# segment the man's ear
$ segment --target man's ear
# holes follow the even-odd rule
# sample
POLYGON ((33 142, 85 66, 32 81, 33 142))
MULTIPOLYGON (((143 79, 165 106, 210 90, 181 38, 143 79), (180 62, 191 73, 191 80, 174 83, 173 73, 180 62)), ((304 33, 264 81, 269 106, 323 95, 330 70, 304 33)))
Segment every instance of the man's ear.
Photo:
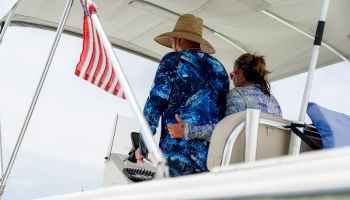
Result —
POLYGON ((175 38, 175 41, 176 51, 180 51, 181 49, 183 39, 181 38, 175 38))

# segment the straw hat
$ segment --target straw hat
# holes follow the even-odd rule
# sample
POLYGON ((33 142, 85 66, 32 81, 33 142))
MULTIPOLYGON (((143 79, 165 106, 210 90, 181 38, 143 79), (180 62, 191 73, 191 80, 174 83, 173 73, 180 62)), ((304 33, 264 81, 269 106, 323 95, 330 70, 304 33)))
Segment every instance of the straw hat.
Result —
POLYGON ((191 14, 186 14, 181 16, 180 16, 175 26, 173 31, 171 32, 164 33, 154 38, 154 40, 160 44, 170 48, 172 48, 171 43, 171 38, 173 37, 186 39, 195 42, 199 43, 200 45, 201 50, 205 52, 210 54, 215 53, 215 50, 210 43, 206 40, 202 38, 203 26, 203 20, 191 14))

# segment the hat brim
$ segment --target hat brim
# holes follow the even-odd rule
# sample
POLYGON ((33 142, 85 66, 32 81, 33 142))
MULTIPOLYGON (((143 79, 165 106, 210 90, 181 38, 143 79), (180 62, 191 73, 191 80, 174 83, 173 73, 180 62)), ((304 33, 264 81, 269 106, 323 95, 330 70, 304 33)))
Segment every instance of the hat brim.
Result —
POLYGON ((202 51, 208 53, 208 54, 212 54, 215 53, 215 49, 213 47, 209 42, 198 35, 196 35, 186 32, 172 31, 174 32, 170 32, 164 33, 154 38, 154 40, 158 43, 167 47, 172 48, 172 44, 171 38, 173 37, 177 38, 181 38, 189 40, 200 44, 200 47, 202 51))

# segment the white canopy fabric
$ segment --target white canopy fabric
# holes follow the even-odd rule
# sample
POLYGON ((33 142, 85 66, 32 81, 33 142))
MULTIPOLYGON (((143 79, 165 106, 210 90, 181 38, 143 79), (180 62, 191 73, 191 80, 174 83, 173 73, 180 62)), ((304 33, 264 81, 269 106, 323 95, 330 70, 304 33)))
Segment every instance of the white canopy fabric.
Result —
MULTIPOLYGON (((266 14, 272 14, 295 26, 302 31, 313 36, 316 29, 322 6, 322 0, 196 0, 149 0, 145 1, 137 0, 95 0, 98 7, 98 14, 102 24, 113 45, 146 57, 158 60, 171 50, 156 43, 153 38, 158 35, 172 30, 179 14, 190 13, 202 18, 206 27, 204 31, 204 36, 214 47, 217 51, 214 55, 224 64, 228 72, 232 70, 234 60, 245 51, 265 55, 267 60, 268 69, 272 71, 270 78, 272 81, 307 71, 309 67, 312 52, 313 40, 301 33, 266 14)), ((66 0, 23 0, 18 7, 13 18, 12 25, 36 27, 44 29, 56 29, 65 4, 66 0)), ((346 60, 350 58, 350 0, 336 0, 330 2, 323 40, 327 44, 344 56, 346 60)), ((74 4, 65 28, 66 32, 81 35, 82 29, 83 12, 79 0, 75 0, 74 4)), ((330 50, 323 46, 320 51, 317 67, 321 67, 336 63, 344 60, 330 50)))

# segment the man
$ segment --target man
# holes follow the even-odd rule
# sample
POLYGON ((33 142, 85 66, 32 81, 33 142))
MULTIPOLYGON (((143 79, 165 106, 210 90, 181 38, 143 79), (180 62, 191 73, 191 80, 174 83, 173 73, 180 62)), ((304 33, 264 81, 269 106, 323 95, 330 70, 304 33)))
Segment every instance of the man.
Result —
MULTIPOLYGON (((165 55, 160 62, 151 91, 144 108, 144 114, 154 134, 158 125, 159 118, 162 117, 161 126, 161 136, 159 145, 168 161, 169 171, 170 176, 177 176, 190 174, 207 171, 206 161, 209 142, 198 137, 199 138, 188 139, 175 135, 170 135, 167 128, 167 123, 176 123, 175 114, 177 114, 187 123, 198 125, 217 123, 224 116, 225 106, 225 98, 229 88, 229 80, 226 72, 222 64, 209 54, 216 52, 211 44, 202 38, 203 23, 201 19, 190 14, 185 14, 179 18, 173 31, 159 35, 154 40, 160 44, 173 49, 175 51, 165 55)), ((139 161, 143 161, 148 152, 141 139, 141 148, 137 151, 136 156, 139 161)))

